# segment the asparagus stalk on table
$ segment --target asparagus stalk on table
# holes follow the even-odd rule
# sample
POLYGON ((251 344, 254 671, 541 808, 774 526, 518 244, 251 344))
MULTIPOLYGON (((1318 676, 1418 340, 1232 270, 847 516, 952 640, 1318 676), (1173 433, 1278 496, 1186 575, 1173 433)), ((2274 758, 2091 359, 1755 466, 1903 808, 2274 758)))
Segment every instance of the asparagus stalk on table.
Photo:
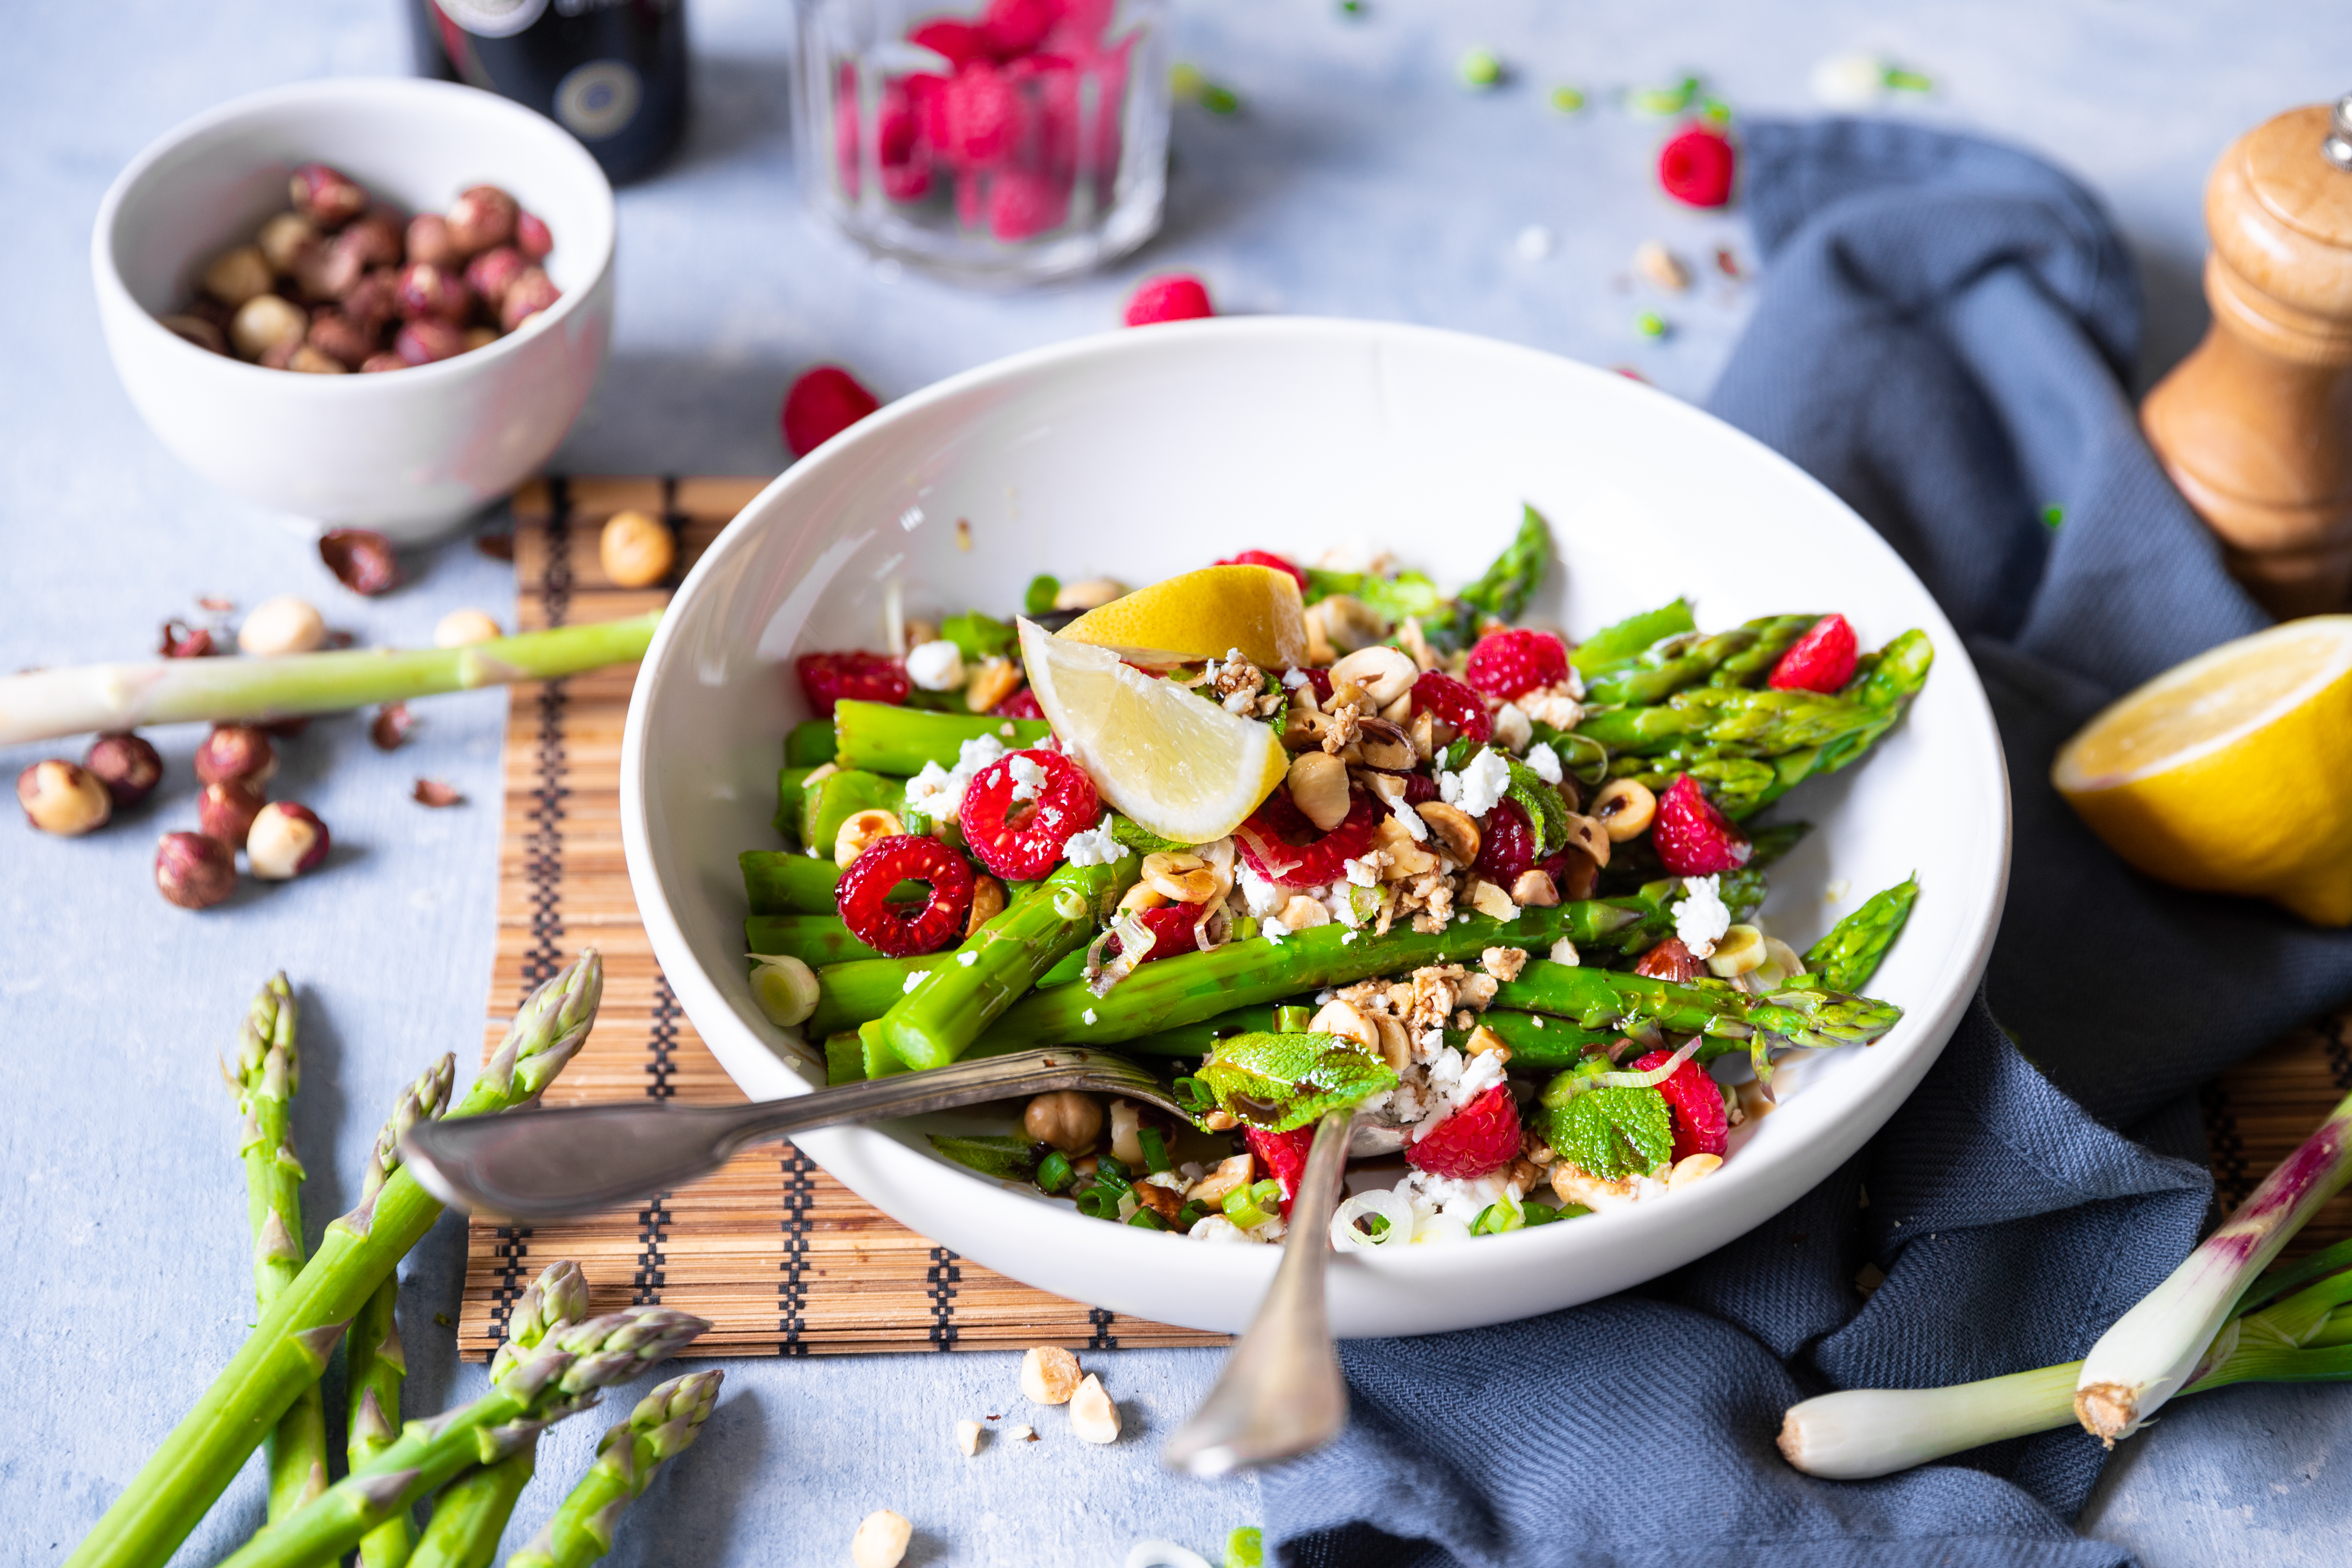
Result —
POLYGON ((610 1428, 601 1439, 597 1459, 547 1523, 525 1548, 509 1558, 507 1568, 583 1568, 609 1552, 618 1518, 625 1504, 642 1495, 659 1465, 676 1457, 695 1441, 716 1402, 724 1373, 713 1369, 661 1383, 635 1406, 628 1419, 610 1428))
POLYGON ((477 1465, 496 1465, 534 1441, 543 1427, 594 1404, 597 1391, 674 1353, 709 1326, 706 1321, 671 1309, 640 1305, 560 1330, 535 1350, 502 1368, 489 1394, 431 1421, 411 1421, 383 1453, 294 1514, 260 1533, 225 1562, 222 1568, 313 1568, 347 1552, 383 1521, 420 1501, 477 1465))
MULTIPOLYGON (((238 1089, 243 1114, 239 1152, 247 1175, 257 1307, 265 1311, 299 1273, 302 1254, 299 1188, 305 1173, 290 1144, 291 1100, 299 1085, 298 1007, 282 970, 257 993, 240 1026, 232 1080, 238 1089)), ((273 1522, 325 1489, 327 1479, 323 1403, 315 1383, 299 1395, 268 1438, 268 1516, 273 1522)))
MULTIPOLYGON (((404 1167, 352 1212, 331 1223, 319 1250, 260 1319, 247 1341, 69 1557, 68 1568, 160 1568, 226 1488, 249 1454, 320 1370, 333 1343, 443 1210, 404 1167)), ((512 1026, 451 1116, 492 1114, 533 1100, 584 1042, 601 995, 602 963, 593 949, 537 989, 518 1012, 512 1026)))
POLYGON ((451 649, 341 651, 260 658, 230 657, 172 659, 43 670, 0 678, 0 745, 174 721, 263 722, 520 681, 557 679, 642 658, 660 616, 656 612, 637 617, 527 633, 451 649))

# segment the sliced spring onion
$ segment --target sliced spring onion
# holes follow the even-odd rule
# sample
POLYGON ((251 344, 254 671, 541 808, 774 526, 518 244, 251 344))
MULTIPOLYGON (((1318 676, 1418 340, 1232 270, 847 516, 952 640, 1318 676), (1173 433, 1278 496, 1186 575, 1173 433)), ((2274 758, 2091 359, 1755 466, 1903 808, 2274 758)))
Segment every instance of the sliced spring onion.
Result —
POLYGON ((1336 1210, 1328 1231, 1333 1247, 1340 1251, 1364 1251, 1411 1245, 1416 1225, 1411 1203, 1392 1189, 1372 1189, 1349 1196, 1336 1210))

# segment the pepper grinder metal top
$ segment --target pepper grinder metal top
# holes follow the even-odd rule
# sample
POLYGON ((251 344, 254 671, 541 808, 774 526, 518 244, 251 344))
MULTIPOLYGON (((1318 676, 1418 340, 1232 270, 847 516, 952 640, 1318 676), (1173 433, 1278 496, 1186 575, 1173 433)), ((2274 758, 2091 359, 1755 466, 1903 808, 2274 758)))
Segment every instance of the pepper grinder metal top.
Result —
POLYGON ((2142 408, 2143 429, 2177 486, 2223 541, 2230 570, 2273 613, 2286 616, 2339 610, 2352 595, 2352 97, 2293 110, 2250 132, 2224 153, 2208 183, 2205 215, 2212 242, 2204 285, 2215 319, 2203 342, 2150 393, 2142 408))

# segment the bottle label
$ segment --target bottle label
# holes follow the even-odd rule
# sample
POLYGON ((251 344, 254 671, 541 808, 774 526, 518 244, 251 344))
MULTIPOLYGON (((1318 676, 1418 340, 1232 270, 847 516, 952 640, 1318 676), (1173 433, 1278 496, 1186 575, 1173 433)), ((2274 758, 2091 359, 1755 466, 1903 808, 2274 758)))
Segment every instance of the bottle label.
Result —
POLYGON ((550 0, 435 0, 435 4, 450 20, 467 32, 484 37, 506 37, 520 33, 535 22, 546 10, 550 0))

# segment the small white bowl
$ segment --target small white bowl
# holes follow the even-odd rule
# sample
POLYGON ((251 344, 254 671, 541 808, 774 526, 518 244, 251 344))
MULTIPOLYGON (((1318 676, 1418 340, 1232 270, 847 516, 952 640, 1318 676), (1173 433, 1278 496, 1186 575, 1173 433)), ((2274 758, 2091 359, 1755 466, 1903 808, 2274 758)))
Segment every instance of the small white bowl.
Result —
MULTIPOLYGON (((1510 1236, 1333 1259, 1329 1303, 1340 1335, 1412 1334, 1491 1323, 1570 1305, 1642 1282, 1721 1246, 1796 1200, 1848 1158, 1918 1083, 1957 1025, 1984 967, 2005 890, 2010 816, 2001 747, 1961 639, 1892 550, 1824 488, 1766 447, 1685 404, 1613 374, 1526 349, 1444 331, 1370 322, 1248 318, 1150 327, 1019 354, 891 405, 790 469, 745 510, 696 565, 664 619, 635 688, 621 756, 624 844, 636 900, 665 975, 717 1059, 755 1100, 803 1092, 810 1084, 747 987, 738 850, 770 846, 782 735, 806 712, 788 664, 799 651, 879 646, 886 584, 900 579, 911 616, 1014 606, 1033 573, 1143 584, 1253 546, 1314 558, 1360 539, 1453 586, 1481 572, 1532 502, 1552 523, 1560 559, 1528 615, 1584 632, 1687 593, 1710 627, 1771 612, 1845 612, 1869 647, 1918 626, 1938 650, 1926 691, 1864 765, 1802 787, 1778 814, 1814 822, 1818 831, 1772 871, 1767 923, 1801 949, 1864 898, 1916 870, 1923 890, 1912 921, 1869 988, 1907 1012, 1880 1043, 1785 1063, 1779 1110, 1737 1131, 1734 1155, 1706 1181, 1653 1203, 1510 1236)), ((910 1127, 828 1129, 798 1142, 835 1176, 918 1232, 1017 1279, 1120 1312, 1217 1331, 1244 1326, 1276 1262, 1271 1247, 1208 1245, 1089 1219, 937 1160, 910 1127)))
POLYGON ((444 82, 402 79, 332 79, 259 91, 194 117, 152 143, 118 177, 103 198, 92 233, 91 267, 107 346, 131 400, 166 447, 203 476, 248 501, 326 525, 362 524, 405 542, 434 536, 511 489, 551 454, 588 398, 604 357, 611 327, 615 216, 612 189, 590 153, 552 121, 493 94, 444 82), (470 185, 496 184, 547 222, 556 246, 543 265, 563 295, 556 306, 492 344, 446 361, 390 374, 320 375, 268 370, 205 351, 175 336, 155 318, 185 310, 214 256, 251 240, 267 217, 290 209, 287 187, 293 168, 312 161, 334 165, 379 198, 410 213, 441 210, 470 185))

